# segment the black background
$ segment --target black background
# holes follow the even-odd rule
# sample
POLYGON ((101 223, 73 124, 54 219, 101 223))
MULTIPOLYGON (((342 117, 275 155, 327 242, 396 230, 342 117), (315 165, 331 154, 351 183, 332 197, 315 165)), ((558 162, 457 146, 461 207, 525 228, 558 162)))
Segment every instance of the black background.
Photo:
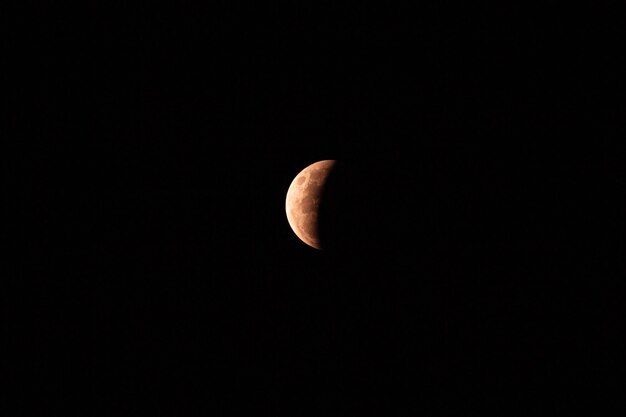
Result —
POLYGON ((83 415, 345 416, 350 415, 561 415, 574 409, 616 416, 624 414, 624 144, 624 103, 618 14, 611 10, 575 10, 555 5, 540 10, 434 6, 374 8, 359 4, 295 4, 280 6, 178 6, 145 8, 100 6, 77 9, 42 6, 17 22, 9 37, 21 57, 10 62, 17 71, 9 81, 17 91, 8 119, 11 132, 5 180, 9 247, 18 249, 10 264, 4 297, 6 344, 17 351, 3 360, 21 415, 77 412, 83 415), (326 194, 324 234, 330 249, 316 252, 298 240, 285 220, 284 199, 291 180, 304 167, 323 158, 339 160, 326 194))

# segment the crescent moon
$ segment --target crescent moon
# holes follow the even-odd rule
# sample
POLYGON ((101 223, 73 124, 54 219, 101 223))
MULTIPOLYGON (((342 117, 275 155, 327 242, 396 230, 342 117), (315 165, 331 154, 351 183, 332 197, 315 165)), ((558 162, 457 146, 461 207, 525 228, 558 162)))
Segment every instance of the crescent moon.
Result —
POLYGON ((336 160, 321 160, 310 165, 303 169, 292 181, 287 192, 285 208, 289 224, 298 238, 308 245, 316 249, 322 249, 321 239, 320 241, 318 220, 319 214, 319 207, 327 179, 335 164, 336 160))

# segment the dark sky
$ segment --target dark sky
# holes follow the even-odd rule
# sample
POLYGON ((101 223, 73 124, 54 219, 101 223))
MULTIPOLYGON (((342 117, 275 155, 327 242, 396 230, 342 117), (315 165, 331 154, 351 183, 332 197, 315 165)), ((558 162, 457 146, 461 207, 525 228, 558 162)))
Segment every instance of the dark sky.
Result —
POLYGON ((16 61, 18 96, 9 125, 17 129, 6 182, 10 246, 19 249, 5 282, 6 341, 20 353, 6 362, 19 407, 34 407, 40 416, 77 411, 82 415, 220 416, 479 415, 558 415, 576 409, 601 414, 603 408, 624 412, 624 158, 624 85, 616 35, 620 22, 610 9, 578 19, 557 7, 540 10, 466 10, 443 7, 369 9, 361 4, 295 4, 286 7, 181 6, 142 10, 104 6, 75 10, 44 7, 19 23, 10 40, 24 42, 27 59, 16 61), (323 158, 339 160, 326 194, 324 233, 330 249, 318 252, 299 241, 288 226, 283 205, 290 181, 304 167, 323 158))

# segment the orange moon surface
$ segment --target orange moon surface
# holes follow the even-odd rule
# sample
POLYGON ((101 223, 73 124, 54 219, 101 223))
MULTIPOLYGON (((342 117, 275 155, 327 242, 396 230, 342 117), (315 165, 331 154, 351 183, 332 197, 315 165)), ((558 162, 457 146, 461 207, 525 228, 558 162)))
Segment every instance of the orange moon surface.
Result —
POLYGON ((303 242, 312 247, 318 249, 322 249, 322 245, 320 240, 318 219, 319 215, 319 207, 324 189, 325 184, 331 171, 335 164, 336 160, 321 160, 310 165, 303 169, 294 179, 291 183, 287 192, 285 208, 289 224, 294 232, 303 242))

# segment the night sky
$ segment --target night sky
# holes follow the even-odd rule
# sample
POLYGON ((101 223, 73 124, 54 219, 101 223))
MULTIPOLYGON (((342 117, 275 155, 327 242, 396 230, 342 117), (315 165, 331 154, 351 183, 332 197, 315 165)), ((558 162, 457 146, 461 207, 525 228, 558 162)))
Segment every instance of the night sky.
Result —
POLYGON ((9 39, 26 43, 27 59, 16 61, 18 96, 8 121, 17 130, 4 171, 9 247, 14 248, 2 301, 6 319, 4 343, 19 353, 2 359, 21 411, 11 416, 34 415, 135 416, 378 416, 561 415, 583 409, 587 415, 624 415, 626 410, 624 313, 625 273, 624 68, 618 64, 617 14, 607 10, 579 21, 556 7, 526 14, 519 8, 488 13, 429 5, 411 12, 400 7, 376 9, 360 5, 217 6, 137 9, 105 6, 64 11, 53 6, 39 8, 9 39), (324 195, 322 232, 329 249, 320 252, 302 243, 288 226, 284 205, 288 185, 302 168, 321 159, 338 160, 324 195))

